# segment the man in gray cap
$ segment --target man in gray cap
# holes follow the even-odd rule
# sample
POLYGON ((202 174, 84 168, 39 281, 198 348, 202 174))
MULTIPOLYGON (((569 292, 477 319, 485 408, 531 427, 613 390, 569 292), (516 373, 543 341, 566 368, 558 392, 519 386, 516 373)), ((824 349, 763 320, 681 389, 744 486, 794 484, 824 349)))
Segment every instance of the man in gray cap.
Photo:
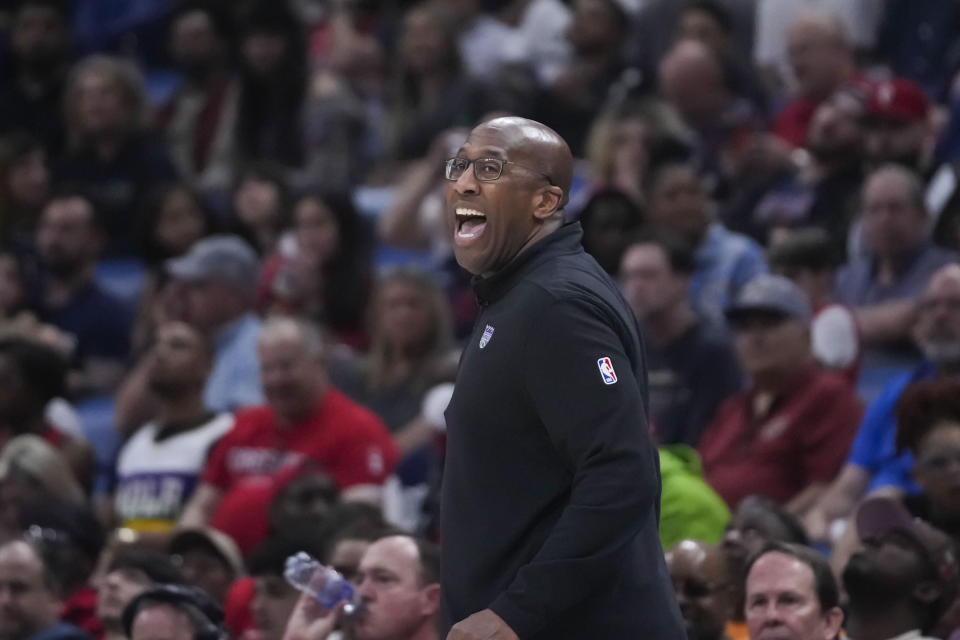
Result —
POLYGON ((208 409, 215 411, 227 411, 263 403, 264 399, 261 387, 256 345, 261 323, 253 311, 256 287, 259 276, 259 262, 253 249, 237 236, 215 235, 197 242, 186 255, 168 261, 166 267, 169 274, 183 286, 183 319, 203 333, 212 343, 215 353, 213 368, 206 384, 204 399, 208 409))
POLYGON ((699 447, 708 483, 734 508, 745 497, 752 494, 764 495, 782 504, 801 505, 813 500, 840 469, 860 420, 862 408, 850 384, 837 374, 819 370, 813 358, 810 343, 811 307, 804 294, 789 280, 779 276, 761 275, 748 282, 726 314, 735 336, 736 348, 741 367, 751 381, 751 387, 722 404, 704 434, 699 447))
MULTIPOLYGON (((253 249, 240 238, 232 235, 215 235, 198 241, 186 255, 166 261, 166 269, 172 278, 179 305, 180 318, 200 332, 209 343, 213 351, 213 364, 204 388, 203 400, 207 409, 218 414, 264 403, 264 397, 261 386, 257 342, 262 323, 253 311, 256 287, 259 277, 259 261, 253 249)), ((127 377, 117 395, 116 424, 120 430, 128 435, 155 415, 150 402, 150 385, 151 357, 142 359, 127 377)))

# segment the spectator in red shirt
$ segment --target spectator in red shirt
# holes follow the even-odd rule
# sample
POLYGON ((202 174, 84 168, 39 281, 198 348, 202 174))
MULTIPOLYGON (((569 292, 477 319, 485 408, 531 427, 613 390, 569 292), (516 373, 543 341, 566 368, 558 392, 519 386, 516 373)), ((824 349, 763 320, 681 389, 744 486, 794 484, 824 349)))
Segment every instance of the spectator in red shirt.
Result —
POLYGON ((233 429, 225 435, 212 452, 200 485, 180 520, 182 526, 202 526, 207 525, 224 497, 249 482, 261 482, 280 471, 309 459, 316 461, 345 491, 344 498, 379 495, 368 490, 382 484, 397 463, 398 451, 383 423, 374 415, 329 386, 324 365, 322 339, 312 326, 294 319, 281 317, 268 320, 260 334, 258 348, 266 405, 239 412, 233 429))
POLYGON ((835 373, 817 369, 810 345, 811 307, 804 294, 790 281, 783 277, 762 275, 749 282, 727 314, 735 334, 737 352, 742 368, 754 382, 748 390, 729 399, 722 405, 704 434, 699 447, 707 481, 734 509, 747 494, 759 494, 798 508, 812 499, 833 477, 842 465, 861 416, 862 408, 848 382, 835 373))
POLYGON ((812 13, 799 18, 791 25, 788 35, 787 51, 790 65, 796 80, 796 91, 794 99, 785 106, 775 120, 773 127, 774 133, 795 147, 801 147, 805 143, 808 126, 818 105, 830 96, 855 74, 855 65, 851 43, 841 23, 830 15, 812 13))

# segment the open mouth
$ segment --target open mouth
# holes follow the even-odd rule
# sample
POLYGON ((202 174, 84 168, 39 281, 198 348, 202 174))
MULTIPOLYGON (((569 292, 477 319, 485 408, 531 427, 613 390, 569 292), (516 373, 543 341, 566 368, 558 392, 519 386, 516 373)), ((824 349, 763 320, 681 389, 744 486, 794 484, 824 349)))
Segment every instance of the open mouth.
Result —
POLYGON ((459 244, 464 244, 476 239, 483 233, 486 223, 486 215, 475 209, 463 207, 459 207, 455 209, 456 219, 456 230, 455 237, 459 244))

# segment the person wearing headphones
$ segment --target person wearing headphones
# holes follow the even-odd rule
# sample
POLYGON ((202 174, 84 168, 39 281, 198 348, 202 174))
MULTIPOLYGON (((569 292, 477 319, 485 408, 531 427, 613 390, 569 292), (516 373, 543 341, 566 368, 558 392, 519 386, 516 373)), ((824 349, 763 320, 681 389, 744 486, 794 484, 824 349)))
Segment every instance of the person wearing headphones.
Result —
POLYGON ((125 633, 129 640, 229 640, 229 636, 223 625, 223 613, 219 606, 204 592, 198 588, 172 584, 159 584, 145 591, 131 601, 123 611, 122 620, 125 633))

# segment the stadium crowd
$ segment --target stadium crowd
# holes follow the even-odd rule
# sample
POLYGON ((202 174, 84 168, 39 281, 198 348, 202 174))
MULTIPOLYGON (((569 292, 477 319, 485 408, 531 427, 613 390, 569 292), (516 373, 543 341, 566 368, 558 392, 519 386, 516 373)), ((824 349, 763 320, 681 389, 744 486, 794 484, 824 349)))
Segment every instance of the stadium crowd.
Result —
POLYGON ((446 410, 464 342, 494 339, 472 327, 478 309, 469 275, 454 261, 443 168, 478 122, 507 113, 538 119, 566 138, 577 159, 566 219, 582 226, 583 245, 617 283, 642 326, 647 358, 650 422, 662 472, 661 541, 690 640, 960 640, 960 3, 942 0, 0 0, 0 640, 431 640, 439 638, 439 514, 446 410), (318 613, 283 577, 286 558, 304 550, 355 584, 360 613, 318 613))

